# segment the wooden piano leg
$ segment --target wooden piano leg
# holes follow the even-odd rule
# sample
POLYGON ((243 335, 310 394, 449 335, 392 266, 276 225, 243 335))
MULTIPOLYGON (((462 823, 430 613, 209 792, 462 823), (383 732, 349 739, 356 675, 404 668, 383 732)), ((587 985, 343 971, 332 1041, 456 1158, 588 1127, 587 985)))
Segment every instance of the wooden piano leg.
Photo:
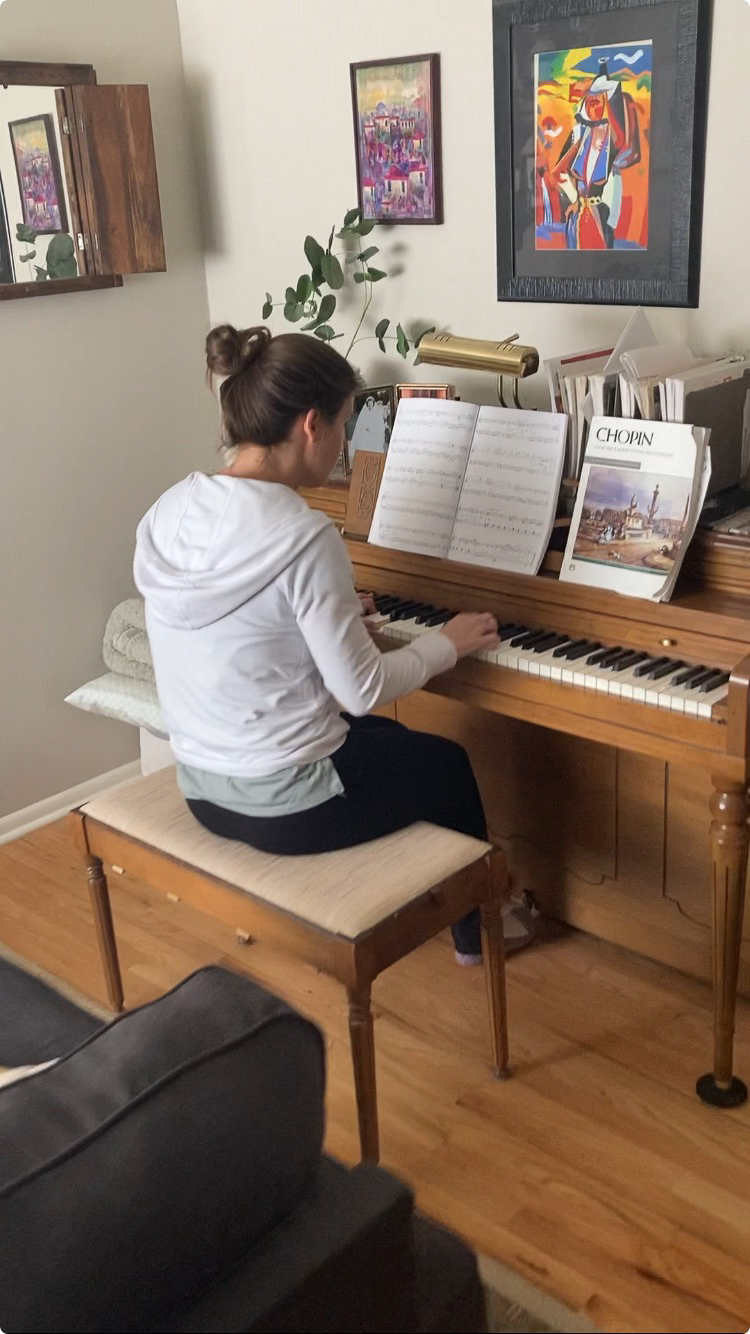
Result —
POLYGON ((750 832, 748 826, 749 804, 746 786, 713 775, 714 792, 710 800, 713 873, 713 976, 714 998, 714 1067, 712 1073, 704 1075, 697 1081, 696 1092, 705 1103, 720 1107, 736 1107, 745 1102, 748 1096, 747 1086, 733 1074, 733 1039, 750 832))

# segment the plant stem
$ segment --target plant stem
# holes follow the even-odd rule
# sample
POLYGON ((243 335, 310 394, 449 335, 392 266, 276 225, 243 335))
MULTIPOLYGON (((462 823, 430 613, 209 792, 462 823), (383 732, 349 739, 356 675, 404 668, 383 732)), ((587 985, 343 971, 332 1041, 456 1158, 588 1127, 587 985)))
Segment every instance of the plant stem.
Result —
MULTIPOLYGON (((360 318, 353 335, 350 343, 345 354, 346 359, 350 355, 351 351, 357 340, 357 336, 366 316, 372 297, 373 283, 366 281, 362 284, 365 288, 365 304, 360 318)), ((362 267, 363 274, 365 270, 364 262, 360 259, 362 267)), ((361 256, 361 245, 360 247, 360 258, 361 256)))

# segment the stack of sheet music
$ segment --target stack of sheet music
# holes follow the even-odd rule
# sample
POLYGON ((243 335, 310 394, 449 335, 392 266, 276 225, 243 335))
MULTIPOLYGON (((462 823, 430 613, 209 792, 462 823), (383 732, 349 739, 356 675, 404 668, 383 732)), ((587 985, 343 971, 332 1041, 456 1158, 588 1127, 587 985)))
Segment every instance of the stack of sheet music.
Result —
POLYGON ((736 484, 750 469, 750 364, 734 354, 717 359, 697 357, 685 343, 659 344, 644 312, 636 309, 614 348, 594 349, 545 362, 553 411, 568 413, 570 421, 563 475, 576 480, 581 474, 592 418, 602 416, 703 426, 712 432, 713 465, 711 491, 736 484))

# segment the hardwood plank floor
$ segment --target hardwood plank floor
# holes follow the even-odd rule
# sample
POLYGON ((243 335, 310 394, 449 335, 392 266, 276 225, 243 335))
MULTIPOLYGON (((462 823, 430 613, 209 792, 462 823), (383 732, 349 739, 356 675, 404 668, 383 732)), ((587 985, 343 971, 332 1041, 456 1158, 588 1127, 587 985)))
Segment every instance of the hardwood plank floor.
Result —
MULTIPOLYGON (((374 988, 383 1163, 414 1185, 421 1208, 462 1233, 480 1252, 498 1259, 607 1331, 747 1331, 750 1324, 750 1107, 724 1113, 702 1107, 692 1092, 695 1076, 708 1067, 711 1031, 709 991, 702 984, 579 933, 552 933, 549 940, 510 959, 508 971, 513 1080, 498 1085, 489 1078, 482 970, 456 969, 448 938, 433 942, 384 974, 374 988)), ((112 873, 110 881, 128 1005, 148 1001, 203 964, 217 962, 244 969, 320 1022, 329 1048, 327 1148, 342 1159, 356 1160, 358 1147, 343 993, 331 980, 258 944, 240 946, 230 930, 182 906, 163 901, 145 886, 112 873)), ((100 1002, 104 992, 83 874, 62 822, 0 847, 0 941, 100 1002)), ((737 1071, 750 1079, 750 1004, 739 1006, 737 1071)))

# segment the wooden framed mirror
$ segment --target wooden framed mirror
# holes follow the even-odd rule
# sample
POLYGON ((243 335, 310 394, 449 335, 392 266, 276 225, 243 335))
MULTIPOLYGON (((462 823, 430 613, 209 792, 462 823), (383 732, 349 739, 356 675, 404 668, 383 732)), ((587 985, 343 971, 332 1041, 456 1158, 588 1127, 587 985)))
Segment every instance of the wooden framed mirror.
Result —
POLYGON ((166 266, 148 89, 145 85, 98 85, 94 66, 0 61, 0 300, 121 286, 123 274, 164 271, 166 266))

